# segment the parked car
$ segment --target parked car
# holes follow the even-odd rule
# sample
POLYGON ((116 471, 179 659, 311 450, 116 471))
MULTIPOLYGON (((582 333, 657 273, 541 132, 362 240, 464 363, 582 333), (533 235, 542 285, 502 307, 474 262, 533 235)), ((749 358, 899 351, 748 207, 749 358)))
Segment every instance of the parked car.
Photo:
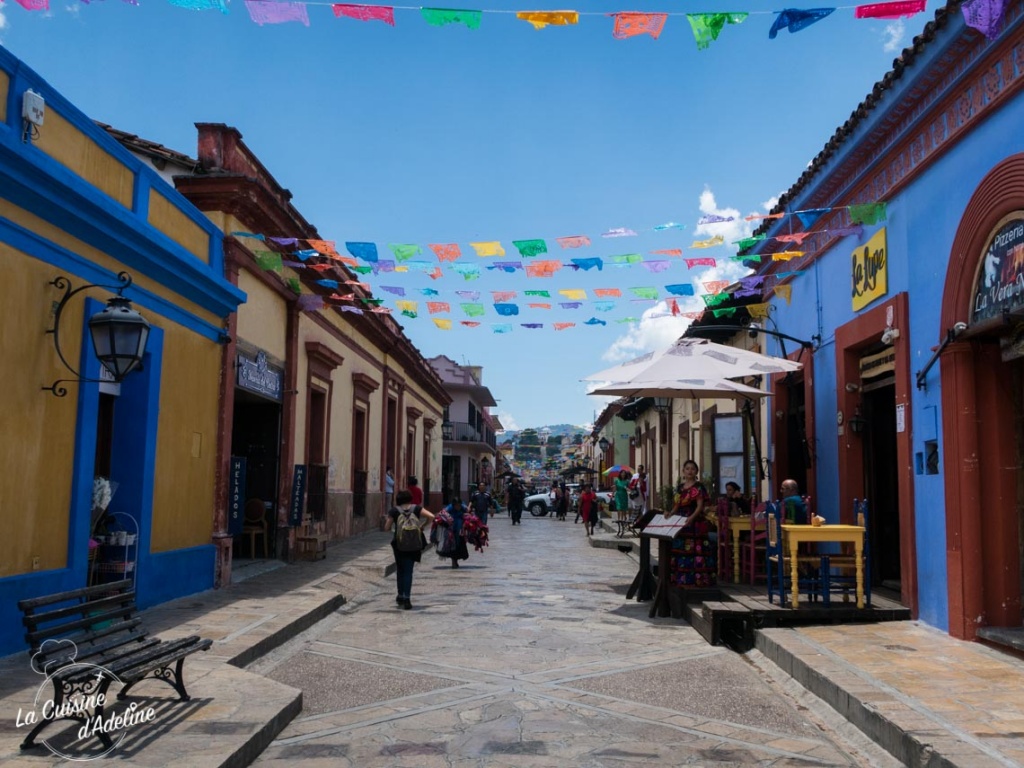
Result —
MULTIPOLYGON (((524 509, 530 512, 531 516, 540 517, 544 516, 554 509, 554 496, 550 490, 543 492, 530 495, 524 501, 524 509)), ((578 498, 580 485, 577 483, 567 483, 566 488, 570 495, 570 509, 574 508, 578 498)))

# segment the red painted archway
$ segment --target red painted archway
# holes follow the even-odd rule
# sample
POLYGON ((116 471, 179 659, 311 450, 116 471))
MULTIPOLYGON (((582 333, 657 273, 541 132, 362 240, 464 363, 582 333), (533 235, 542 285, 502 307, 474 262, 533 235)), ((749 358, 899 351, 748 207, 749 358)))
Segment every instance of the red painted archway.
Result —
MULTIPOLYGON (((995 336, 972 335, 972 329, 961 340, 949 345, 939 361, 942 389, 943 452, 945 475, 946 553, 950 635, 973 640, 979 626, 1021 626, 1020 542, 1018 530, 1017 445, 1013 415, 1015 394, 1005 379, 1006 371, 995 336)), ((1010 211, 1024 210, 1024 153, 1005 158, 986 175, 972 196, 959 225, 948 262, 938 338, 942 338, 956 322, 969 322, 975 278, 987 241, 997 223, 1010 211)))

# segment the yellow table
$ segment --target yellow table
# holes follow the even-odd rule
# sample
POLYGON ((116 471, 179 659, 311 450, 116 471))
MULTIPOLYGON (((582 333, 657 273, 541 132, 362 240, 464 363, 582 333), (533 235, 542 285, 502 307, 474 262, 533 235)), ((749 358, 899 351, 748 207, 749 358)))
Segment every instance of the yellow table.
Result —
POLYGON ((865 529, 863 526, 837 524, 814 526, 810 525, 782 524, 783 546, 788 546, 790 559, 792 594, 792 607, 796 608, 799 604, 798 573, 798 545, 803 542, 830 543, 854 543, 855 552, 857 609, 864 608, 863 559, 863 549, 865 529))
MULTIPOLYGON (((729 522, 730 537, 732 542, 733 556, 733 566, 734 578, 733 582, 737 584, 740 582, 740 534, 743 532, 750 532, 751 528, 751 517, 747 515, 745 516, 732 516, 728 518, 729 522)), ((757 530, 765 530, 765 524, 763 520, 757 524, 757 530)))

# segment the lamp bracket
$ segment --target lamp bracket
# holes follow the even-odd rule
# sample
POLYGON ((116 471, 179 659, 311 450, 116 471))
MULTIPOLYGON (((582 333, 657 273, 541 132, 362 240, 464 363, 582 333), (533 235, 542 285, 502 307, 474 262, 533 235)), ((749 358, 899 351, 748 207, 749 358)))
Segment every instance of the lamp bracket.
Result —
POLYGON ((131 275, 123 271, 117 274, 118 285, 100 284, 87 284, 74 288, 70 279, 62 275, 58 275, 49 284, 65 292, 54 309, 53 327, 46 330, 46 334, 52 334, 56 351, 61 362, 76 378, 72 379, 57 379, 50 387, 40 387, 44 391, 48 391, 58 397, 64 397, 68 392, 63 383, 100 383, 102 379, 90 379, 86 378, 68 362, 61 349, 59 329, 63 311, 70 300, 79 293, 90 288, 104 288, 115 292, 119 297, 123 296, 123 292, 132 285, 133 281, 131 275))

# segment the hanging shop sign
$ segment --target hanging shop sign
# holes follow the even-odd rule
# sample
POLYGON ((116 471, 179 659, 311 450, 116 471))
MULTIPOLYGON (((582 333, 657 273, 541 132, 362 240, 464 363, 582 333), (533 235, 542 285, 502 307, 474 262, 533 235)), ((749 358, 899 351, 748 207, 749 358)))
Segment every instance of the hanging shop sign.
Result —
POLYGON ((895 360, 896 354, 894 348, 891 347, 879 353, 871 355, 867 355, 860 358, 859 367, 860 377, 862 380, 879 376, 883 374, 895 371, 895 360))
POLYGON ((1004 218, 995 228, 986 246, 976 280, 973 297, 971 324, 1019 309, 1024 305, 1024 212, 1017 212, 1004 218))
POLYGON ((307 467, 297 463, 294 467, 292 489, 289 510, 289 526, 294 527, 301 525, 304 511, 304 505, 307 467))
POLYGON ((260 350, 253 360, 238 354, 236 367, 237 375, 237 385, 241 388, 260 395, 280 401, 282 392, 283 370, 269 364, 265 352, 260 350))
POLYGON ((888 291, 887 278, 887 252, 886 229, 883 227, 863 245, 852 253, 851 264, 852 290, 852 310, 858 311, 879 298, 886 295, 888 291))
POLYGON ((244 523, 244 513, 246 478, 246 457, 233 456, 230 458, 229 475, 228 533, 233 536, 241 535, 244 523))

